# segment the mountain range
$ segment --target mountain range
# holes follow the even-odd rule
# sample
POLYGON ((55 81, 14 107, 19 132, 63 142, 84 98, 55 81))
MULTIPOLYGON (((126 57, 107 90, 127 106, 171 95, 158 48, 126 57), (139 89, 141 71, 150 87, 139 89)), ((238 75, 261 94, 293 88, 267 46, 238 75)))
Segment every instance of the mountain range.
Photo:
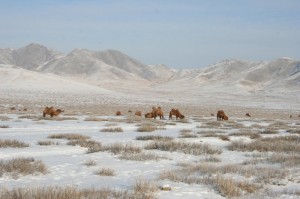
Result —
MULTIPOLYGON (((147 65, 117 50, 95 51, 84 49, 74 49, 71 53, 65 54, 38 44, 31 44, 18 49, 0 49, 0 89, 11 88, 20 88, 30 81, 32 85, 39 85, 40 89, 45 85, 53 85, 53 78, 57 78, 57 82, 63 81, 76 82, 78 85, 74 87, 82 85, 95 86, 104 90, 121 91, 133 91, 174 92, 190 93, 188 91, 197 91, 197 93, 213 93, 217 94, 221 92, 236 94, 267 93, 300 93, 300 61, 285 57, 274 60, 269 62, 263 61, 258 62, 233 59, 227 59, 203 68, 195 69, 184 69, 176 70, 164 65, 147 65), (15 82, 18 78, 18 84, 15 82)), ((59 83, 55 86, 59 87, 59 83)))

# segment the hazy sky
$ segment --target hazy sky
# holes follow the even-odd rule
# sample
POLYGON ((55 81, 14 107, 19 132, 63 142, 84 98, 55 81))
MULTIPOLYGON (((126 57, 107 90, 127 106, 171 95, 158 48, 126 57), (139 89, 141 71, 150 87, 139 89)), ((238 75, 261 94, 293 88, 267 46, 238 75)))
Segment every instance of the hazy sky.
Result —
POLYGON ((300 60, 300 0, 150 0, 146 1, 140 0, 40 0, 33 1, 26 0, 0 0, 0 48, 19 48, 31 43, 38 43, 62 52, 68 53, 75 48, 81 48, 96 50, 116 49, 146 64, 164 64, 176 68, 196 68, 209 65, 227 58, 234 58, 246 60, 270 60, 286 56, 300 60))

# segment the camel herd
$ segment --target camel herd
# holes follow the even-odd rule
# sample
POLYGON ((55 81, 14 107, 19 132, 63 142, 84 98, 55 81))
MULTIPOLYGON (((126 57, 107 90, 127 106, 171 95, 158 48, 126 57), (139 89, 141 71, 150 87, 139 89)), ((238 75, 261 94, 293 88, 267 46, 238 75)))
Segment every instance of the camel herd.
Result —
MULTIPOLYGON (((147 118, 152 118, 156 119, 158 117, 161 119, 165 119, 164 116, 164 114, 161 107, 157 106, 159 107, 152 107, 152 111, 145 114, 144 117, 147 118)), ((56 109, 53 107, 45 107, 43 111, 43 117, 45 117, 48 115, 50 115, 51 119, 53 116, 56 116, 65 111, 61 109, 56 109)), ((176 119, 184 119, 185 117, 179 110, 179 109, 172 108, 170 112, 169 113, 169 119, 172 119, 174 115, 176 119)), ((217 120, 226 120, 230 119, 228 117, 223 110, 218 110, 217 113, 217 120)), ((142 112, 140 111, 136 111, 135 113, 135 117, 136 116, 142 117, 142 112)), ((116 114, 116 116, 120 116, 122 115, 121 111, 117 111, 116 114)), ((16 111, 16 108, 14 107, 10 107, 11 112, 12 111, 16 111)), ((248 113, 246 113, 245 115, 246 117, 250 117, 252 116, 248 113)), ((27 111, 27 108, 25 108, 21 111, 27 111)), ((133 112, 130 110, 127 112, 131 114, 133 112)), ((211 116, 214 116, 213 112, 212 114, 211 112, 211 116)), ((292 118, 292 114, 288 117, 292 118)), ((300 115, 298 115, 298 118, 300 118, 300 115)), ((21 110, 21 109, 19 110, 20 112, 21 110)))

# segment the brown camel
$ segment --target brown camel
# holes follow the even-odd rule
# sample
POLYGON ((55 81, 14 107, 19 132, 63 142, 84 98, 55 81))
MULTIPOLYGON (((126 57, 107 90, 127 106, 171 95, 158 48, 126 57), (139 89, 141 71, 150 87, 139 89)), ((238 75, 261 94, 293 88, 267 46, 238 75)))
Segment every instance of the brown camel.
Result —
POLYGON ((248 113, 246 113, 245 116, 250 117, 252 116, 248 113))
POLYGON ((159 115, 160 119, 164 119, 163 111, 162 111, 161 107, 157 107, 156 109, 156 107, 152 107, 152 113, 154 117, 155 120, 157 116, 158 117, 159 115))
POLYGON ((62 112, 64 112, 60 109, 55 109, 52 107, 48 108, 50 107, 45 107, 44 111, 43 112, 43 117, 47 116, 45 115, 50 115, 50 117, 56 116, 60 114, 62 112))
POLYGON ((137 116, 142 116, 141 111, 136 111, 135 114, 137 116))
POLYGON ((217 113, 217 120, 228 120, 228 117, 223 110, 219 110, 217 113))
POLYGON ((145 116, 145 118, 154 118, 154 116, 152 112, 148 113, 146 113, 145 116))
POLYGON ((116 114, 116 116, 121 116, 122 115, 120 111, 117 111, 116 114))
POLYGON ((169 119, 172 119, 172 115, 173 115, 177 118, 175 119, 181 118, 179 119, 184 119, 185 117, 185 116, 181 114, 179 110, 177 109, 172 108, 172 109, 169 114, 169 119))

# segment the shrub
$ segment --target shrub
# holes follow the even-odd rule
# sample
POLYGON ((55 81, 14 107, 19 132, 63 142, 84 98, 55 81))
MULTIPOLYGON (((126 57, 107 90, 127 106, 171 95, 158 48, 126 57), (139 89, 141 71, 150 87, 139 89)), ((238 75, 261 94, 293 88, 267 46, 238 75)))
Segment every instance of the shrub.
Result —
POLYGON ((75 140, 83 140, 91 138, 88 136, 83 135, 79 134, 70 134, 66 133, 68 134, 53 134, 48 136, 48 138, 53 139, 60 139, 75 140))
POLYGON ((171 140, 174 138, 169 136, 152 135, 146 135, 148 136, 138 136, 137 135, 136 140, 159 140, 164 141, 171 140))

